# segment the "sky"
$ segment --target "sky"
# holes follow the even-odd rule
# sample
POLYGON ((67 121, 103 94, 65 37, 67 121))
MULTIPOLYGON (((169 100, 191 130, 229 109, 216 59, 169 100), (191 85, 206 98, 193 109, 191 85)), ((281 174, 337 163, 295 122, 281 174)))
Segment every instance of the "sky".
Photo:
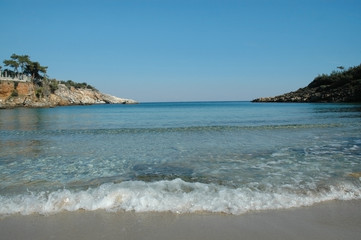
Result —
POLYGON ((29 55, 32 61, 37 61, 44 66, 48 66, 47 74, 52 78, 88 83, 105 93, 142 102, 185 101, 246 101, 261 97, 275 96, 307 86, 317 75, 337 70, 337 66, 351 67, 361 64, 361 0, 355 0, 237 0, 97 0, 53 0, 0 0, 0 63, 15 53, 19 55, 29 55))

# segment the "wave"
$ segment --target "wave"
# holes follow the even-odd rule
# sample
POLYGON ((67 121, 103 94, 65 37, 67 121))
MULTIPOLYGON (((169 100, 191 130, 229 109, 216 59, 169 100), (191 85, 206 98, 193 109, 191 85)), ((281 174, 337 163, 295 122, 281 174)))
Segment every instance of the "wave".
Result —
POLYGON ((210 126, 191 126, 177 127, 141 128, 108 128, 102 129, 69 129, 47 130, 14 130, 8 131, 4 130, 0 131, 0 134, 4 136, 21 136, 44 135, 48 135, 52 136, 61 135, 105 135, 129 134, 150 133, 156 133, 179 132, 192 132, 215 131, 229 131, 252 130, 266 130, 289 129, 294 129, 317 128, 328 128, 339 127, 343 124, 335 123, 330 124, 302 124, 268 125, 242 126, 224 125, 216 126, 218 125, 210 126))
POLYGON ((169 181, 148 182, 138 181, 130 181, 118 183, 105 183, 98 187, 85 190, 73 190, 63 189, 51 192, 43 192, 37 193, 31 192, 10 196, 0 196, 0 216, 6 216, 16 214, 28 215, 33 214, 52 214, 64 211, 73 211, 84 210, 88 211, 103 210, 115 212, 120 211, 189 213, 204 212, 233 214, 238 215, 246 212, 253 211, 277 209, 306 206, 329 200, 344 200, 361 199, 361 189, 351 183, 344 183, 324 188, 318 191, 310 191, 302 192, 281 190, 277 191, 261 191, 248 188, 230 188, 216 184, 192 183, 186 182, 180 179, 176 179, 169 181))

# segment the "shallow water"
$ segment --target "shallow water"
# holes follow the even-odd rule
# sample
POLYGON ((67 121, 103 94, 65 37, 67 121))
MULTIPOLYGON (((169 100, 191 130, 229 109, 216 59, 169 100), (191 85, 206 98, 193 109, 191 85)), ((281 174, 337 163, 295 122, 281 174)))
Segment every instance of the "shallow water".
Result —
POLYGON ((17 213, 26 214, 37 213, 48 214, 65 210, 74 211, 80 209, 90 210, 103 209, 111 211, 159 211, 188 212, 205 211, 238 214, 254 210, 286 208, 308 205, 323 201, 337 199, 361 199, 361 180, 348 174, 361 171, 361 104, 316 104, 225 102, 189 102, 184 103, 145 103, 137 105, 104 105, 61 107, 49 109, 24 109, 0 110, 0 215, 17 213))

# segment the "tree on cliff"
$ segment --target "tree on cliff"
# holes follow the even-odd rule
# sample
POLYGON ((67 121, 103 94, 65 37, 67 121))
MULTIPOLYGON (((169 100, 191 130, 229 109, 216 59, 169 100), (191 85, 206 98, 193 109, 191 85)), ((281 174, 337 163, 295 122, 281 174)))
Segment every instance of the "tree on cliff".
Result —
POLYGON ((39 62, 33 62, 31 61, 29 56, 27 55, 22 55, 12 54, 9 60, 4 60, 3 62, 5 66, 8 66, 14 69, 14 71, 10 71, 6 69, 4 70, 7 71, 14 73, 12 74, 14 75, 19 73, 18 70, 19 66, 21 68, 21 72, 20 73, 29 76, 31 76, 33 82, 34 81, 38 82, 40 81, 46 76, 46 72, 48 67, 44 66, 41 66, 39 62))
POLYGON ((13 71, 10 70, 10 71, 6 69, 5 70, 9 76, 15 77, 15 74, 19 73, 18 72, 19 63, 16 61, 16 57, 14 53, 9 60, 4 60, 3 62, 6 67, 10 67, 13 68, 13 71))
POLYGON ((8 66, 14 69, 15 74, 16 73, 18 72, 17 69, 19 67, 19 63, 17 61, 13 60, 4 60, 3 62, 5 66, 8 66))
POLYGON ((18 55, 14 54, 11 56, 16 58, 18 62, 22 72, 24 72, 26 68, 27 64, 28 64, 32 61, 30 61, 30 57, 27 55, 18 55))
POLYGON ((26 65, 24 73, 31 76, 33 81, 41 81, 46 75, 46 73, 47 67, 43 66, 40 65, 39 62, 31 62, 31 61, 26 65), (41 72, 44 75, 40 75, 41 72))

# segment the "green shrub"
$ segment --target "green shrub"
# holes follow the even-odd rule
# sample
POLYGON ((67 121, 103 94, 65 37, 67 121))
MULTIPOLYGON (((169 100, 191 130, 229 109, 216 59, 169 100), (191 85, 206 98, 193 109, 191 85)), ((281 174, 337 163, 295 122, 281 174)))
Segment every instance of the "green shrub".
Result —
POLYGON ((361 78, 361 64, 358 66, 352 67, 347 70, 339 71, 334 71, 330 74, 323 74, 316 77, 308 86, 310 88, 314 88, 319 87, 323 85, 328 85, 331 89, 340 87, 353 81, 361 78))
POLYGON ((72 86, 73 87, 77 89, 83 88, 81 89, 87 89, 96 90, 93 86, 89 85, 86 83, 85 82, 81 83, 77 83, 71 80, 67 80, 69 81, 61 81, 61 83, 68 87, 69 90, 72 86))
POLYGON ((56 80, 52 80, 49 82, 49 86, 51 93, 54 93, 58 88, 58 81, 56 80))
POLYGON ((43 97, 43 88, 41 87, 37 89, 36 92, 36 97, 38 98, 43 97))
POLYGON ((14 89, 11 94, 11 97, 17 97, 18 95, 18 93, 16 89, 14 89))

